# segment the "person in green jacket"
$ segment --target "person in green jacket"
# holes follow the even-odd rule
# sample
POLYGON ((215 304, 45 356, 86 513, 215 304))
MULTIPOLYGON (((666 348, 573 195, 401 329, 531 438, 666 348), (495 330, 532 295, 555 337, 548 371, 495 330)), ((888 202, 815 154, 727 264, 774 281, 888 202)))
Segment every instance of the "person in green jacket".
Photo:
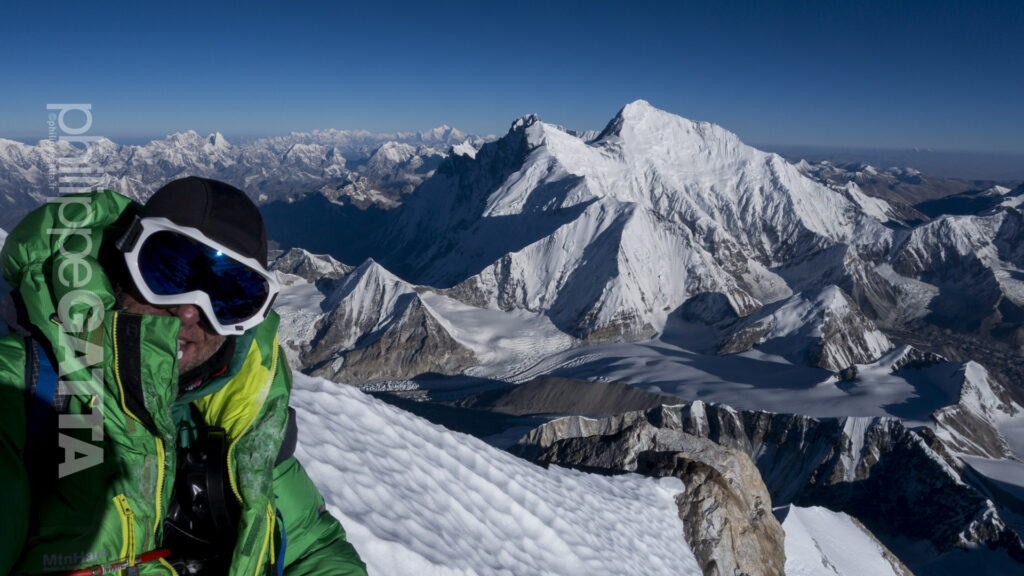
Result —
POLYGON ((278 316, 270 309, 278 288, 275 274, 268 272, 266 232, 258 209, 242 191, 218 181, 192 177, 171 181, 142 206, 110 190, 62 196, 31 212, 9 235, 0 254, 3 276, 12 289, 3 306, 10 333, 0 339, 0 574, 64 574, 365 575, 366 569, 339 522, 324 510, 324 499, 293 455, 296 427, 288 406, 292 375, 277 340, 278 316))

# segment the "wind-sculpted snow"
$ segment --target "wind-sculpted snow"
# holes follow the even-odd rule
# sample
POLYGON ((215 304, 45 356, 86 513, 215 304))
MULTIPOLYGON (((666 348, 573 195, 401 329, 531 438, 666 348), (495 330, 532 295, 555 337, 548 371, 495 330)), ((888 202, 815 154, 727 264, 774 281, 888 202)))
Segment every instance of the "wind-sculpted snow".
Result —
MULTIPOLYGON (((353 388, 295 373, 291 405, 296 408, 300 433, 296 455, 324 495, 330 511, 341 519, 352 542, 373 574, 439 576, 630 576, 703 576, 684 536, 676 496, 686 488, 677 478, 654 479, 635 475, 601 476, 553 466, 543 469, 466 435, 455 433, 377 400, 353 388)), ((897 564, 880 544, 846 515, 818 508, 804 509, 792 506, 783 521, 787 574, 810 576, 900 575, 897 564), (872 572, 852 572, 854 559, 872 572)))
POLYGON ((617 576, 702 575, 693 556, 686 545, 673 496, 684 488, 677 479, 656 480, 632 475, 605 477, 553 467, 544 470, 468 436, 454 433, 377 400, 353 388, 296 374, 292 402, 298 414, 300 437, 297 456, 323 493, 331 511, 339 516, 372 574, 617 576))

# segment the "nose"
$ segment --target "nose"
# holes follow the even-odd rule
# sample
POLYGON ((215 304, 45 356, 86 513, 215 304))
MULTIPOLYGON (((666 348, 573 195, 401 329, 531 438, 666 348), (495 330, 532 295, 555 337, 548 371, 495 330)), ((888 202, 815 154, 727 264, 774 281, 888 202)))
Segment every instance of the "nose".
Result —
POLYGON ((197 324, 200 320, 200 310, 195 305, 189 304, 178 306, 171 311, 175 316, 179 317, 183 326, 187 326, 197 324))

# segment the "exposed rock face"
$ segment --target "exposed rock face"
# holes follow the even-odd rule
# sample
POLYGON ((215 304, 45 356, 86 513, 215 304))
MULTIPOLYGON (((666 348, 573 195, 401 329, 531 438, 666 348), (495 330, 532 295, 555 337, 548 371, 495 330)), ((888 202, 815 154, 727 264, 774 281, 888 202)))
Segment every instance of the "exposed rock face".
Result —
POLYGON ((675 497, 683 521, 685 538, 706 576, 721 576, 739 574, 784 575, 784 532, 771 512, 771 502, 757 469, 744 453, 680 431, 654 427, 650 421, 635 416, 608 420, 603 434, 556 439, 535 459, 542 464, 554 463, 607 473, 631 471, 652 476, 674 476, 683 480, 687 490, 675 497))
POLYGON ((328 312, 317 324, 317 330, 302 361, 309 373, 341 382, 355 383, 408 378, 428 372, 455 374, 474 364, 475 358, 472 352, 455 341, 419 297, 414 287, 395 277, 371 260, 343 278, 338 286, 322 305, 328 312))
POLYGON ((748 454, 759 469, 774 505, 823 506, 855 516, 881 538, 896 536, 913 540, 927 539, 941 552, 976 546, 1005 549, 1010 555, 1024 562, 1024 541, 1003 522, 998 507, 962 473, 958 461, 928 429, 913 432, 895 418, 858 418, 822 419, 762 412, 736 411, 728 407, 695 402, 687 405, 658 407, 645 413, 631 413, 599 421, 570 417, 546 424, 523 438, 513 451, 532 460, 575 465, 579 459, 559 446, 567 439, 587 439, 593 452, 583 464, 607 470, 638 471, 637 454, 649 449, 650 441, 616 436, 618 430, 646 429, 648 425, 659 431, 674 431, 705 438, 748 454))
MULTIPOLYGON (((408 305, 396 321, 377 334, 370 333, 375 339, 363 346, 361 341, 356 343, 356 348, 336 353, 329 363, 324 363, 310 370, 311 375, 323 376, 339 382, 360 383, 392 379, 408 379, 425 373, 458 374, 474 363, 474 354, 457 343, 417 300, 410 300, 408 305)), ((328 351, 334 349, 330 344, 333 333, 329 327, 324 336, 316 341, 317 349, 328 351)), ((343 313, 328 315, 328 327, 334 324, 344 325, 348 322, 343 313)))
POLYGON ((993 387, 986 370, 980 365, 974 362, 966 362, 958 375, 962 382, 957 404, 939 409, 932 416, 937 424, 936 434, 950 450, 958 453, 997 459, 1014 457, 1011 450, 997 429, 995 421, 998 414, 1015 415, 1021 408, 1011 400, 1003 398, 993 387))

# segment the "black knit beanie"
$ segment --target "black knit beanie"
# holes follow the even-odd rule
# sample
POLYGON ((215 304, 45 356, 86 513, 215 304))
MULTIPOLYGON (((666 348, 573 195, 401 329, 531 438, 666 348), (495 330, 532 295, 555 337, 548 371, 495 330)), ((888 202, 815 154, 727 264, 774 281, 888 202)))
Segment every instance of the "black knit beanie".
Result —
POLYGON ((265 227, 260 211, 244 192, 224 182, 198 177, 187 177, 172 181, 157 190, 141 210, 140 217, 163 217, 179 225, 198 229, 206 235, 245 256, 257 259, 265 269, 267 265, 267 240, 265 227))

